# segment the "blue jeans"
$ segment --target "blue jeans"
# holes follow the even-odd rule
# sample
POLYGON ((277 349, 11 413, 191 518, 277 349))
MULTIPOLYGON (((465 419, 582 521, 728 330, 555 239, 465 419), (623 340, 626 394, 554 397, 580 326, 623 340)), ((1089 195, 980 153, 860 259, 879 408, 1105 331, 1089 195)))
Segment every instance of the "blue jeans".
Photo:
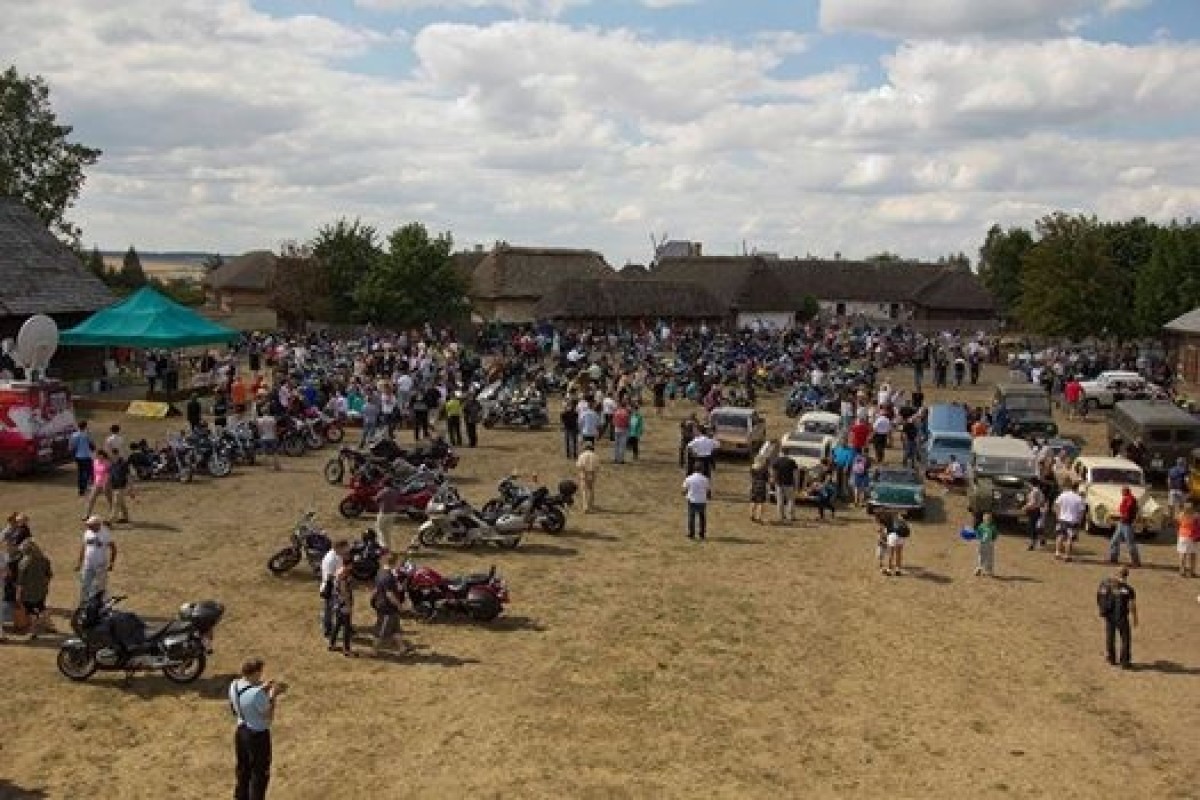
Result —
POLYGON ((1135 537, 1133 525, 1129 523, 1119 522, 1109 543, 1108 557, 1111 562, 1115 562, 1119 560, 1122 540, 1128 545, 1131 562, 1136 565, 1140 563, 1140 556, 1135 537))
POLYGON ((688 534, 689 538, 694 538, 705 539, 706 533, 706 503, 698 503, 688 502, 688 534))
POLYGON ((325 638, 329 638, 333 631, 336 614, 335 601, 332 595, 328 598, 322 598, 322 612, 321 617, 322 627, 322 631, 325 638))
POLYGON ((616 430, 614 433, 614 462, 623 464, 624 460, 628 439, 628 430, 616 430))

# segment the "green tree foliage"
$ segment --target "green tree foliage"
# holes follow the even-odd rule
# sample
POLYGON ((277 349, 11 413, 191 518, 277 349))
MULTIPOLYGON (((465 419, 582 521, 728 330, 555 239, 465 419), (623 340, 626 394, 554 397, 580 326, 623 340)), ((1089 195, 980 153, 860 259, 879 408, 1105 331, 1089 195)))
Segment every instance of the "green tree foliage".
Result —
POLYGON ((800 306, 797 313, 798 321, 803 322, 807 322, 816 318, 820 312, 819 302, 816 297, 810 294, 806 294, 801 299, 800 306))
POLYGON ((1103 227, 1095 218, 1068 215, 1060 212, 1046 217, 1037 223, 1038 241, 1023 258, 1019 315, 1028 332, 1079 339, 1092 335, 1109 336, 1126 327, 1126 317, 1131 316, 1123 289, 1122 275, 1112 261, 1109 240, 1103 227))
POLYGON ((49 88, 40 76, 23 76, 12 66, 0 73, 0 195, 15 196, 38 215, 47 226, 69 242, 77 242, 81 232, 64 217, 78 196, 85 180, 85 169, 97 161, 102 152, 69 140, 73 127, 60 124, 50 104, 49 88))
POLYGON ((146 284, 147 280, 138 253, 134 247, 130 246, 123 258, 121 270, 118 274, 117 279, 120 284, 129 288, 138 288, 146 284))
POLYGON ((355 295, 358 313, 366 321, 387 326, 408 327, 430 322, 438 323, 460 319, 466 311, 465 286, 453 268, 451 256, 453 241, 448 232, 431 239, 425 226, 419 223, 411 223, 395 230, 387 240, 387 249, 365 276, 355 295))
POLYGON ((85 263, 91 272, 106 282, 110 279, 110 275, 107 266, 99 249, 95 245, 85 260, 85 263))
POLYGON ((332 301, 330 295, 330 275, 323 262, 316 258, 308 247, 286 242, 277 261, 274 288, 273 306, 283 326, 301 331, 308 322, 329 320, 332 312, 332 301))
POLYGON ((322 227, 307 247, 319 262, 327 276, 329 301, 328 314, 332 322, 366 321, 359 311, 356 295, 360 287, 377 264, 382 253, 376 229, 356 219, 352 221, 342 218, 335 223, 322 227))
POLYGON ((869 256, 865 260, 866 262, 875 263, 900 263, 905 260, 898 254, 888 251, 885 251, 869 256))
POLYGON ((988 232, 984 243, 979 252, 979 278, 994 296, 1003 314, 1010 317, 1021 304, 1023 281, 1023 266, 1025 257, 1034 246, 1034 239, 1031 233, 1023 228, 1016 227, 1005 230, 994 224, 988 232))
POLYGON ((1155 233, 1147 261, 1136 274, 1134 297, 1134 308, 1138 331, 1150 335, 1158 332, 1164 324, 1200 305, 1200 225, 1190 222, 1158 229, 1155 233))

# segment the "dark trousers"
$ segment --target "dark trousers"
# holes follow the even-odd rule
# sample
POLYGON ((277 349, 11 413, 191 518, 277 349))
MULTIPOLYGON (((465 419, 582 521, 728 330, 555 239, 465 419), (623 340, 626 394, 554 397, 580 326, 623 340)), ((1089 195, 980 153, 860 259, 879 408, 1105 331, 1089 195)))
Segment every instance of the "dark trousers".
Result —
POLYGON ((634 460, 637 460, 639 456, 639 448, 640 444, 639 437, 629 437, 627 440, 626 445, 634 460))
POLYGON ((714 467, 715 458, 712 456, 703 457, 699 456, 692 456, 689 465, 689 475, 692 470, 692 466, 698 466, 701 473, 711 479, 714 467))
POLYGON ((1119 617, 1113 614, 1105 617, 1105 638, 1107 658, 1110 663, 1118 663, 1115 638, 1119 635, 1121 641, 1119 657, 1119 663, 1128 666, 1131 662, 1131 629, 1129 616, 1119 617))
POLYGON ((447 417, 447 431, 450 444, 456 446, 462 446, 463 441, 462 432, 462 419, 457 415, 452 417, 447 417))
POLYGON ((1044 536, 1041 530, 1041 512, 1026 514, 1027 533, 1029 540, 1030 549, 1037 547, 1040 542, 1044 540, 1044 536))
POLYGON ((836 509, 832 500, 817 495, 814 499, 819 516, 819 519, 824 520, 827 510, 832 518, 836 516, 836 509))
POLYGON ((335 609, 333 623, 329 636, 329 646, 331 649, 336 648, 337 640, 340 634, 343 640, 342 649, 348 652, 351 648, 351 638, 353 634, 353 630, 350 613, 335 609))
POLYGON ((93 459, 76 459, 78 492, 81 497, 85 495, 93 479, 93 459))
POLYGON ((688 538, 694 538, 705 539, 706 533, 706 503, 700 503, 688 502, 687 506, 688 532, 688 538))
POLYGON ((884 459, 885 453, 887 446, 887 436, 882 434, 873 434, 872 441, 877 463, 882 463, 884 459))
POLYGON ((422 438, 430 436, 429 417, 429 411, 415 411, 413 416, 414 422, 414 440, 418 440, 422 438))
POLYGON ((269 782, 272 756, 272 748, 270 731, 254 731, 240 724, 235 733, 236 775, 235 800, 264 800, 269 782))
POLYGON ((687 447, 688 442, 681 442, 679 448, 679 467, 684 470, 689 475, 691 471, 691 455, 687 447))
POLYGON ((579 439, 578 431, 564 429, 564 440, 565 454, 567 458, 576 458, 578 455, 579 439))
POLYGON ((468 446, 472 448, 476 447, 478 442, 477 435, 477 423, 472 421, 466 423, 467 440, 468 446))

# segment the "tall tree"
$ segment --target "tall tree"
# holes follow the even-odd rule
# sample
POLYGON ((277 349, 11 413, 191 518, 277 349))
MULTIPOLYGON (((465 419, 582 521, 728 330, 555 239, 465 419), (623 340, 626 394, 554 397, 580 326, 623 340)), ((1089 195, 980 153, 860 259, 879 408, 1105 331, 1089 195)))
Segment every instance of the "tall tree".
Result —
POLYGON ((1021 303, 1023 281, 1022 277, 1024 258, 1034 246, 1033 236, 1025 228, 1016 227, 1005 230, 998 224, 991 227, 979 252, 979 278, 994 296, 1002 312, 1007 316, 1014 314, 1021 303))
POLYGON ((1134 297, 1134 307, 1138 332, 1147 335, 1158 334, 1163 325, 1178 316, 1200 305, 1200 225, 1189 222, 1183 225, 1176 224, 1157 230, 1148 261, 1137 273, 1134 297))
POLYGON ((134 290, 148 283, 138 254, 132 244, 123 257, 122 267, 118 276, 120 284, 134 290))
POLYGON ((1111 260, 1109 241, 1103 228, 1094 217, 1072 216, 1059 212, 1043 218, 1037 224, 1039 241, 1023 258, 1019 314, 1027 330, 1032 333, 1080 339, 1090 335, 1108 336, 1119 333, 1124 324, 1121 316, 1129 302, 1123 292, 1120 273, 1111 260))
POLYGON ((410 223, 394 231, 388 239, 386 252, 366 276, 355 294, 359 312, 367 322, 404 327, 430 322, 438 323, 461 318, 467 310, 466 288, 454 269, 451 256, 453 241, 448 232, 431 239, 425 226, 419 223, 410 223))
POLYGON ((87 258, 85 262, 90 271, 98 277, 106 281, 110 280, 108 269, 103 257, 98 247, 94 246, 87 258))
POLYGON ((293 329, 303 329, 308 322, 329 320, 331 307, 329 273, 308 247, 288 242, 282 246, 280 256, 277 261, 274 281, 273 306, 284 326, 293 329))
POLYGON ((350 221, 342 217, 335 223, 322 227, 309 245, 311 252, 327 273, 331 320, 337 322, 365 321, 357 312, 356 292, 375 266, 381 254, 378 233, 374 227, 362 223, 357 219, 350 221))
POLYGON ((64 217, 76 200, 85 180, 84 170, 97 161, 102 151, 69 140, 73 127, 60 124, 51 106, 48 86, 40 76, 23 76, 12 66, 0 73, 0 195, 15 196, 36 213, 47 226, 69 242, 77 242, 81 231, 64 217))

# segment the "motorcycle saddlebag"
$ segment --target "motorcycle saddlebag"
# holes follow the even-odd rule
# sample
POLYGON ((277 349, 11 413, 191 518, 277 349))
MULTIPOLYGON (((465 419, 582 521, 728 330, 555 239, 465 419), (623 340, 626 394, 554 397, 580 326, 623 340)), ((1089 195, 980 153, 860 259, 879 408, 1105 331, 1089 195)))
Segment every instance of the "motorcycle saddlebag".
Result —
POLYGON ((212 599, 182 604, 179 610, 179 619, 192 623, 202 632, 210 629, 216 625, 223 616, 224 608, 222 604, 212 599))

